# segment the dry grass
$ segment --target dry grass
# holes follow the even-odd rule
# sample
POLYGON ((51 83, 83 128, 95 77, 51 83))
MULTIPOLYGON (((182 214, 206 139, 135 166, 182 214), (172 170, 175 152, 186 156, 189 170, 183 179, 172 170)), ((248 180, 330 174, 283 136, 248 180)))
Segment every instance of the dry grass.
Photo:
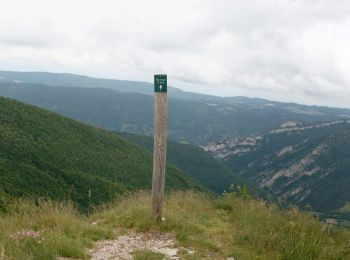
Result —
POLYGON ((16 203, 10 208, 8 213, 0 216, 0 259, 56 259, 56 256, 79 258, 86 258, 85 248, 91 246, 95 240, 112 237, 113 234, 105 228, 92 225, 81 215, 77 211, 71 204, 67 204, 55 203, 51 201, 41 201, 38 206, 29 201, 22 201, 16 203))
POLYGON ((108 210, 95 214, 93 218, 103 219, 101 226, 125 228, 131 228, 140 231, 152 230, 175 233, 179 247, 193 248, 197 253, 193 255, 181 255, 186 259, 200 259, 204 258, 221 259, 231 256, 240 259, 350 259, 350 232, 343 230, 338 230, 317 221, 312 215, 293 209, 283 211, 274 206, 267 206, 262 201, 248 198, 243 198, 234 194, 227 194, 220 198, 214 198, 208 195, 189 192, 176 192, 167 197, 164 215, 166 220, 159 224, 150 220, 150 199, 147 193, 138 193, 121 201, 114 205, 108 210))
MULTIPOLYGON (((167 196, 164 214, 165 221, 158 223, 151 220, 150 213, 150 198, 148 193, 140 192, 118 201, 96 212, 89 217, 85 217, 78 213, 72 205, 41 201, 38 206, 27 201, 22 201, 12 206, 8 213, 0 217, 0 259, 53 259, 57 256, 76 258, 87 258, 86 248, 91 247, 96 240, 112 238, 117 235, 111 230, 133 229, 139 231, 149 230, 153 231, 170 232, 176 234, 178 246, 192 249, 196 252, 190 255, 184 249, 181 253, 184 259, 223 259, 232 256, 238 259, 350 259, 350 232, 327 226, 314 219, 310 214, 299 212, 296 208, 285 211, 280 210, 274 206, 267 206, 261 201, 248 198, 243 198, 234 194, 227 194, 220 198, 214 198, 209 195, 190 192, 176 192, 167 196)), ((149 253, 149 257, 156 257, 149 253)))

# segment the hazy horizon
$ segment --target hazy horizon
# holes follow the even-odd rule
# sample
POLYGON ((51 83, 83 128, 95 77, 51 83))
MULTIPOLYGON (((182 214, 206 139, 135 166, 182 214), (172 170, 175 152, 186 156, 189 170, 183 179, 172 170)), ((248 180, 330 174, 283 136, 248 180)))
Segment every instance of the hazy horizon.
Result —
MULTIPOLYGON (((227 96, 221 95, 213 94, 209 92, 204 92, 193 90, 187 90, 189 89, 179 87, 171 83, 171 77, 167 79, 170 80, 169 86, 184 91, 199 94, 209 95, 213 96, 224 97, 230 98, 228 97, 245 97, 255 99, 263 99, 274 102, 293 103, 301 105, 312 106, 321 106, 335 108, 341 108, 350 109, 350 105, 349 107, 343 106, 338 106, 326 105, 303 102, 287 100, 280 100, 266 97, 243 95, 225 95, 227 96)), ((100 76, 96 76, 84 74, 75 73, 67 72, 61 71, 63 72, 41 71, 20 71, 6 70, 0 69, 0 71, 17 72, 32 73, 30 72, 38 73, 42 73, 63 74, 68 74, 87 77, 93 78, 97 78, 111 80, 132 81, 138 82, 142 82, 152 84, 154 83, 150 80, 153 80, 153 74, 151 75, 151 79, 148 81, 142 80, 138 80, 119 78, 113 78, 100 76)), ((168 97, 171 98, 171 96, 168 97)))

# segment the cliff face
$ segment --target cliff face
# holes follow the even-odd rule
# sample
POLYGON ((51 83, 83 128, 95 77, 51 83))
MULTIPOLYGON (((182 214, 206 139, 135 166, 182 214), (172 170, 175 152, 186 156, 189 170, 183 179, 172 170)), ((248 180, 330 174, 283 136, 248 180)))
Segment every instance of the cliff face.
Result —
POLYGON ((236 139, 228 140, 219 144, 213 144, 203 147, 208 151, 225 162, 230 167, 263 188, 272 192, 277 198, 283 202, 295 203, 302 206, 311 206, 314 210, 325 211, 332 210, 342 207, 350 198, 350 120, 346 119, 307 125, 299 123, 285 124, 280 128, 271 131, 265 135, 243 139, 236 139))

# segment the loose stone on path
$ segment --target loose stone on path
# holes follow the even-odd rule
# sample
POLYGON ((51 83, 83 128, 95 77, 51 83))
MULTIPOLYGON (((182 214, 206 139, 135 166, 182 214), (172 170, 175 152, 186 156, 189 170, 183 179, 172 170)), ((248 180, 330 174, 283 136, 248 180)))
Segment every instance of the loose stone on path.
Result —
POLYGON ((179 259, 178 254, 179 249, 174 247, 176 242, 174 234, 162 233, 142 233, 130 232, 125 235, 123 235, 114 240, 104 240, 97 242, 94 249, 89 250, 89 254, 91 255, 91 259, 96 260, 114 259, 129 260, 133 259, 133 252, 141 250, 149 250, 154 252, 158 252, 164 254, 166 259, 173 259, 171 260, 179 259))

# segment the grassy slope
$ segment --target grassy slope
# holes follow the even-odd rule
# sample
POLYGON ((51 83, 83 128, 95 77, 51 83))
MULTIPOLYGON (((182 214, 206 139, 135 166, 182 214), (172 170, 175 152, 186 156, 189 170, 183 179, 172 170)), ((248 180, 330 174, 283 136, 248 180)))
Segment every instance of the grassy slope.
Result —
POLYGON ((0 218, 0 255, 7 259, 54 259, 58 255, 66 257, 79 258, 87 257, 86 248, 93 246, 93 241, 103 239, 111 239, 130 229, 142 232, 146 231, 167 232, 175 233, 178 245, 192 249, 196 252, 193 256, 182 252, 181 259, 225 259, 229 256, 242 260, 261 259, 272 259, 276 260, 283 259, 350 259, 350 232, 322 224, 309 214, 292 209, 285 211, 280 210, 273 206, 266 206, 263 202, 234 194, 228 194, 220 198, 213 198, 207 195, 190 192, 181 192, 173 193, 167 196, 164 215, 166 220, 159 224, 150 220, 150 196, 144 192, 140 192, 120 200, 101 211, 96 212, 88 218, 82 216, 70 205, 63 205, 47 202, 40 202, 38 207, 25 201, 14 205, 11 210, 0 218), (38 232, 38 237, 31 237, 13 238, 22 230, 32 230, 38 232))
MULTIPOLYGON (((72 199, 81 206, 86 207, 91 202, 92 204, 105 202, 123 192, 150 188, 152 167, 151 154, 121 138, 117 135, 103 130, 90 127, 47 111, 4 98, 0 98, 0 194, 8 194, 16 196, 46 196, 56 199, 72 199), (88 198, 89 190, 91 191, 91 199, 88 198)), ((169 166, 167 170, 167 188, 179 189, 194 188, 199 186, 192 179, 176 168, 169 166)))
MULTIPOLYGON (((222 163, 218 161, 198 146, 180 143, 172 141, 168 141, 167 160, 174 165, 188 174, 199 182, 208 189, 217 193, 221 193, 225 190, 229 190, 230 184, 241 185, 245 185, 249 187, 251 191, 259 193, 259 189, 250 184, 233 173, 222 163)), ((148 150, 153 152, 153 138, 151 137, 126 133, 119 133, 125 138, 130 141, 135 143, 148 150)))

